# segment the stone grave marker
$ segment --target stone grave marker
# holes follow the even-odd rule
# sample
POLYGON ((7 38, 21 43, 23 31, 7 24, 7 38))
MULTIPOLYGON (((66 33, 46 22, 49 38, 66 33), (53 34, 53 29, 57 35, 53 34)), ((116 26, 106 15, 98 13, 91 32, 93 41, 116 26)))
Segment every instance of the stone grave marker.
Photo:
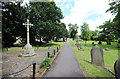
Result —
POLYGON ((77 48, 80 49, 82 49, 81 44, 77 44, 77 48))
POLYGON ((120 58, 118 58, 118 61, 117 59, 114 65, 114 70, 116 79, 120 79, 120 58))
POLYGON ((104 66, 104 60, 102 47, 101 49, 99 46, 95 45, 91 50, 91 63, 95 65, 102 66, 104 66))
POLYGON ((97 43, 102 45, 102 42, 100 41, 97 43))
POLYGON ((76 40, 76 45, 78 45, 78 40, 76 40))
POLYGON ((109 48, 105 48, 105 51, 109 51, 109 48))

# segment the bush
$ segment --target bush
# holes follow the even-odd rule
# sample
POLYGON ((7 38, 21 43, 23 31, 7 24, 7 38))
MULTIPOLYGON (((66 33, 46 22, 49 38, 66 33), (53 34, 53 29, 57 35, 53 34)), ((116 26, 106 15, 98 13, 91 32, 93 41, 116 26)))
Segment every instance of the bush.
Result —
POLYGON ((49 68, 49 67, 51 63, 51 58, 49 58, 45 59, 42 63, 42 68, 45 69, 49 68))

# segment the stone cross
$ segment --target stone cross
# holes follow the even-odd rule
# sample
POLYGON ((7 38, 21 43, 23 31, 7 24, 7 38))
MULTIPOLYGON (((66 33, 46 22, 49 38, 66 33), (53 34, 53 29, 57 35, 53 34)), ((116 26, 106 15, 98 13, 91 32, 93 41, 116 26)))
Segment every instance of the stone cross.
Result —
POLYGON ((27 44, 31 44, 29 42, 29 27, 33 26, 34 25, 30 23, 29 20, 29 19, 26 20, 28 21, 22 24, 26 26, 24 27, 27 27, 27 44))
POLYGON ((34 25, 30 23, 28 19, 26 20, 28 21, 22 24, 26 26, 24 27, 27 27, 27 43, 22 50, 22 54, 19 55, 22 56, 27 56, 25 57, 29 56, 27 57, 31 56, 34 56, 35 54, 35 52, 33 48, 32 50, 32 45, 30 45, 29 38, 29 27, 33 26, 34 25))

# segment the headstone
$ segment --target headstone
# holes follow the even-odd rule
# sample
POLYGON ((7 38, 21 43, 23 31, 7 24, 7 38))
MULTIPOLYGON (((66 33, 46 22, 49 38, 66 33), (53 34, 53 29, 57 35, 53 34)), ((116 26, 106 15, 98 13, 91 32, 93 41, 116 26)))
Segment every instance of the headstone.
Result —
POLYGON ((114 70, 116 79, 120 79, 120 58, 118 58, 118 61, 117 59, 114 65, 114 70))
POLYGON ((26 26, 24 27, 27 27, 27 43, 22 50, 22 54, 19 55, 22 56, 27 56, 25 57, 30 56, 34 56, 35 54, 35 52, 33 48, 32 50, 32 45, 30 45, 29 38, 29 27, 33 26, 34 25, 30 23, 28 19, 26 20, 28 21, 22 24, 26 26))
POLYGON ((77 48, 80 49, 82 49, 81 44, 77 44, 77 48))
POLYGON ((109 51, 109 48, 105 48, 106 51, 109 51))
POLYGON ((37 45, 37 51, 39 49, 39 45, 37 45))
POLYGON ((91 50, 91 62, 92 64, 100 66, 104 66, 104 62, 103 51, 99 46, 95 45, 91 50))
POLYGON ((91 43, 94 45, 94 42, 91 43))
POLYGON ((97 43, 102 45, 102 42, 100 41, 97 43))
POLYGON ((107 41, 107 45, 112 45, 110 44, 112 43, 107 41))

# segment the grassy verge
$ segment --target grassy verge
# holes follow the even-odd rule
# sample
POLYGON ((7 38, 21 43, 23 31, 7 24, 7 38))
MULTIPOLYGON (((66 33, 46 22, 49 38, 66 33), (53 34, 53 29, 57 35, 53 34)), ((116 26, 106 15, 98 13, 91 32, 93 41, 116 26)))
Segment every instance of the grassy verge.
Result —
POLYGON ((82 44, 82 49, 83 47, 84 51, 78 50, 76 46, 75 45, 76 42, 74 41, 70 41, 72 47, 78 61, 81 66, 82 69, 86 76, 87 77, 113 77, 115 76, 111 74, 108 70, 112 71, 113 73, 114 71, 114 64, 118 57, 118 48, 116 48, 116 46, 117 42, 115 42, 113 43, 112 41, 112 45, 106 45, 105 41, 102 45, 98 45, 98 41, 94 42, 96 41, 93 42, 102 48, 104 53, 104 59, 105 67, 106 69, 101 68, 103 67, 92 65, 91 62, 91 48, 93 47, 92 44, 93 41, 89 41, 87 42, 87 46, 85 46, 84 41, 80 41, 78 42, 82 44), (103 50, 106 48, 108 48, 111 50, 107 51, 103 50), (72 45, 72 42, 74 42, 74 45, 72 45))
MULTIPOLYGON (((47 50, 49 46, 50 49, 57 49, 57 45, 58 47, 60 45, 62 49, 62 46, 66 43, 64 42, 51 42, 53 43, 49 43, 42 45, 44 46, 39 46, 39 49, 37 49, 37 46, 33 46, 33 49, 38 50, 47 50)), ((8 48, 8 51, 15 51, 22 50, 22 47, 12 47, 8 48)), ((5 49, 4 47, 3 52, 7 51, 6 47, 5 49)))

